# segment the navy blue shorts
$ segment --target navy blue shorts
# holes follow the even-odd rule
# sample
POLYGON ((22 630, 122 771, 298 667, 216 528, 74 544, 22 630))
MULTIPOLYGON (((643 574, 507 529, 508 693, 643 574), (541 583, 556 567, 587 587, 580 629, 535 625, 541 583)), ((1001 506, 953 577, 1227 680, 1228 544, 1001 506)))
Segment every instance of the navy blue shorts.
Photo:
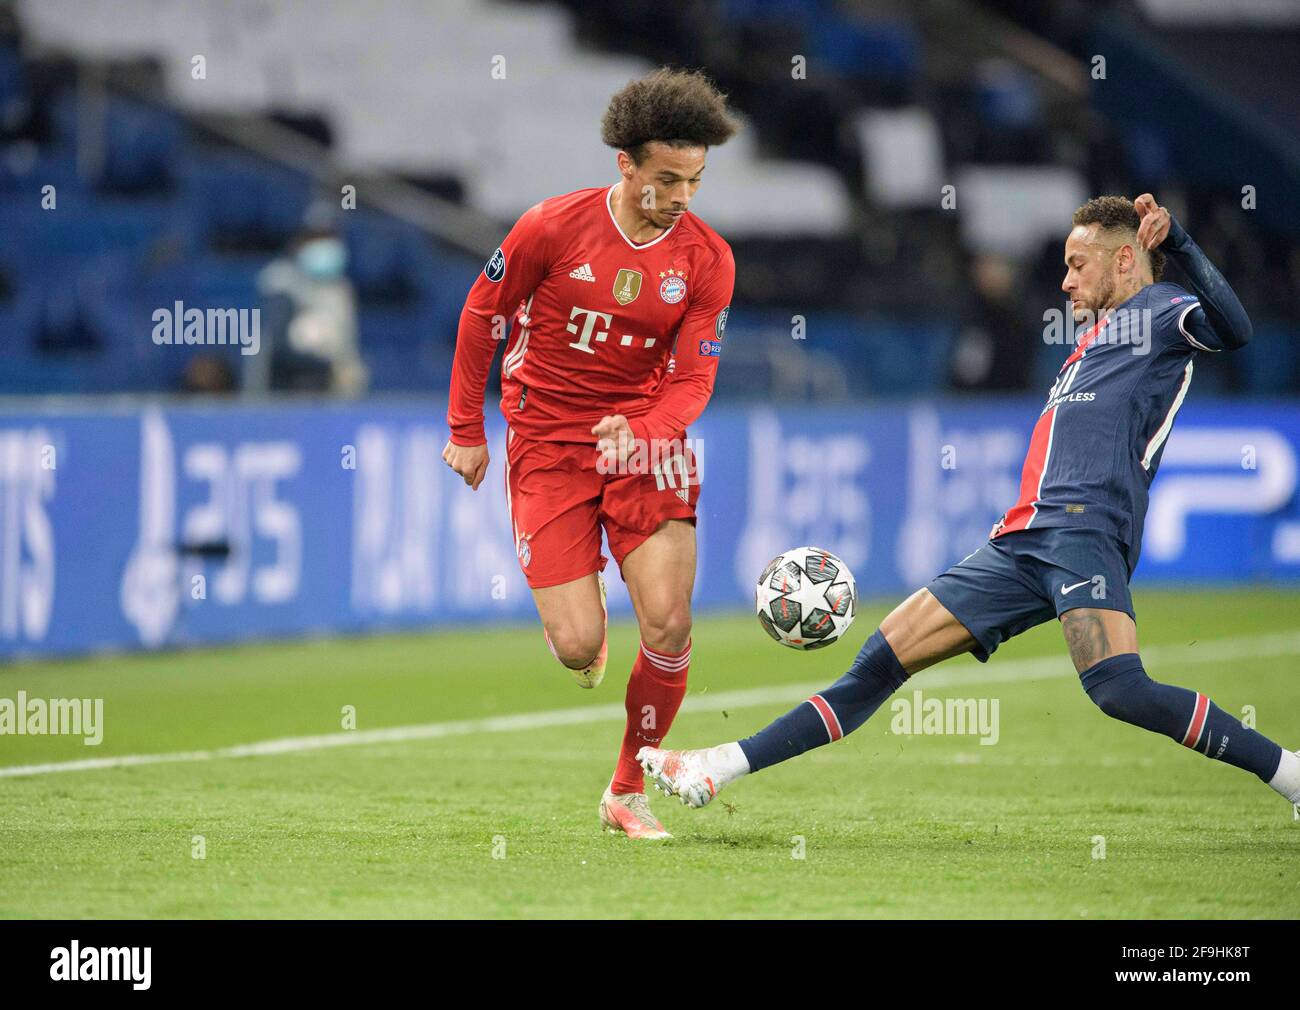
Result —
POLYGON ((992 540, 928 584, 929 591, 963 624, 979 644, 970 652, 984 663, 1002 642, 1073 609, 1082 607, 1122 611, 1135 619, 1128 583, 1129 573, 1124 546, 1117 538, 1101 531, 1078 527, 1050 527, 1012 532, 992 540))

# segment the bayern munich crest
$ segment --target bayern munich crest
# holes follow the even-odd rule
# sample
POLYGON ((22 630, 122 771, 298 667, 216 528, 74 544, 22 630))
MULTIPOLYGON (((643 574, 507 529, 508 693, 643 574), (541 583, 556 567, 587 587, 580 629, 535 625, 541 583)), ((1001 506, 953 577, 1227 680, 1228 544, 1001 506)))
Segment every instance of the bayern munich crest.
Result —
POLYGON ((667 304, 677 304, 686 296, 686 280, 684 271, 677 271, 671 268, 660 273, 661 281, 659 292, 661 299, 667 304))
POLYGON ((517 552, 522 566, 526 568, 530 564, 531 558, 531 548, 527 538, 521 537, 518 542, 517 552))

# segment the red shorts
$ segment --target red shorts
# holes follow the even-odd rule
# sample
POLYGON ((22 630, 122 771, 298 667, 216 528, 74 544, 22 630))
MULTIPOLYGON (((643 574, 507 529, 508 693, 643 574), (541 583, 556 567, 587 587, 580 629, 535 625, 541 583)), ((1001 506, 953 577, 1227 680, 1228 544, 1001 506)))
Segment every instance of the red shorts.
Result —
POLYGON ((595 445, 529 440, 508 428, 505 475, 507 499, 519 562, 529 586, 535 589, 567 583, 604 569, 607 560, 601 553, 602 526, 617 564, 621 567, 626 556, 668 519, 685 519, 693 522, 700 489, 694 455, 683 442, 681 455, 666 453, 662 463, 644 459, 639 472, 599 473, 595 445))

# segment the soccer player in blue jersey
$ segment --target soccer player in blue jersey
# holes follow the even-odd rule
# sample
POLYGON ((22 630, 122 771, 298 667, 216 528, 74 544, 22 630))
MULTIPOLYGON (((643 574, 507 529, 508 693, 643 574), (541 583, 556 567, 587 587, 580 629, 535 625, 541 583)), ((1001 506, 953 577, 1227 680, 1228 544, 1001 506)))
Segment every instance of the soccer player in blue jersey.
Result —
POLYGON ((968 651, 983 663, 1003 641, 1056 617, 1070 654, 1088 696, 1104 713, 1253 773, 1292 803, 1300 803, 1300 756, 1245 726, 1197 691, 1153 681, 1142 666, 1128 582, 1138 559, 1150 484, 1199 355, 1244 347, 1251 335, 1250 321, 1230 286, 1176 221, 1149 193, 1133 201, 1112 195, 1092 199, 1077 210, 1065 246, 1065 290, 1080 330, 1036 423, 1022 472, 1019 499, 994 525, 988 542, 895 608, 861 649, 849 671, 835 683, 746 739, 698 751, 642 748, 637 757, 659 787, 691 806, 704 806, 729 782, 834 741, 860 727, 910 675, 968 651), (1161 280, 1166 256, 1183 268, 1193 291, 1161 280))

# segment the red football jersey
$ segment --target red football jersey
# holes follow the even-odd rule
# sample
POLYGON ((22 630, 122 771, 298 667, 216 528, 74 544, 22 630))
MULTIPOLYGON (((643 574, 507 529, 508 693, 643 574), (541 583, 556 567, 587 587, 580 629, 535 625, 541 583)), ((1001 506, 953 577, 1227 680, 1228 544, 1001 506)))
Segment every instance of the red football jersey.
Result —
POLYGON ((712 391, 734 280, 734 261, 729 244, 689 211, 656 239, 637 246, 619 228, 611 208, 612 186, 553 197, 531 208, 521 217, 473 285, 460 318, 447 417, 454 444, 484 444, 483 404, 486 381, 498 340, 506 338, 506 321, 515 317, 502 364, 502 410, 513 430, 529 439, 595 443, 590 429, 605 415, 625 414, 637 438, 675 438, 702 413, 712 391))

